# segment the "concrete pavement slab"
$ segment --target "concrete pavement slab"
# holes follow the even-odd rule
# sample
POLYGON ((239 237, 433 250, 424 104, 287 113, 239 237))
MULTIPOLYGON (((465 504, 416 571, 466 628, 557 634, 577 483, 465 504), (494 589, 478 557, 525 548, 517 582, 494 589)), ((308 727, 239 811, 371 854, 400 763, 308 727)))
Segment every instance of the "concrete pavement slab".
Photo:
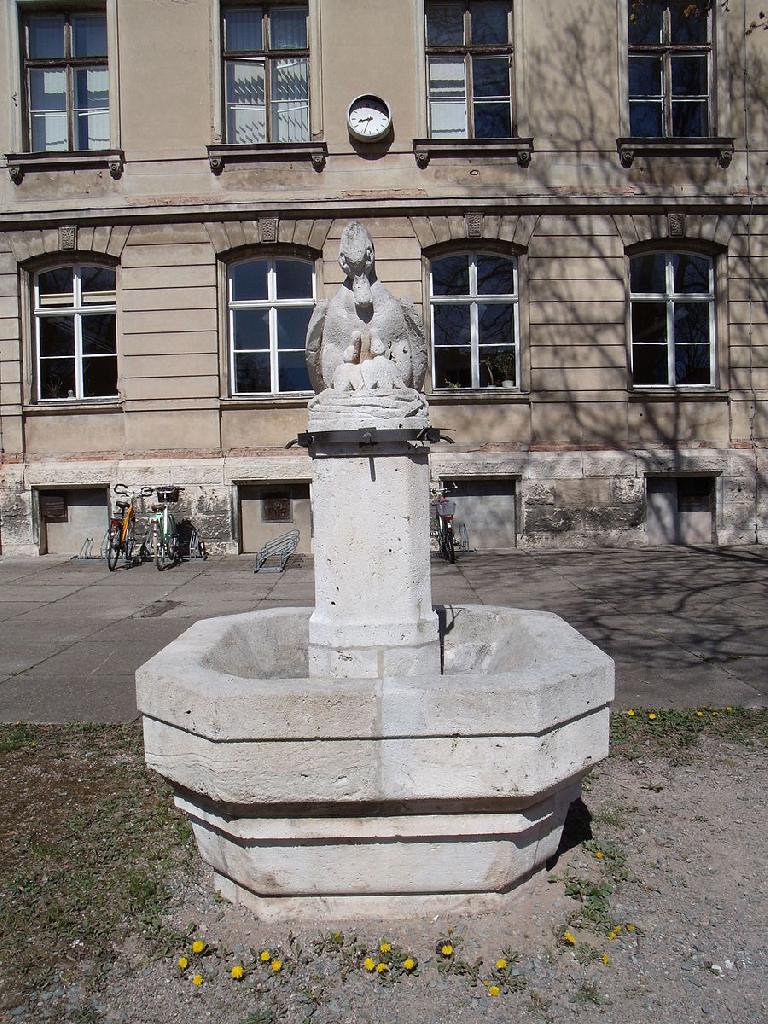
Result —
MULTIPOLYGON (((617 706, 641 705, 668 706, 768 703, 768 547, 743 549, 651 549, 461 555, 454 566, 436 559, 432 566, 434 599, 441 603, 476 603, 538 608, 556 612, 617 659, 617 706)), ((0 720, 112 720, 134 717, 133 670, 197 619, 269 607, 307 606, 313 604, 313 578, 310 559, 282 574, 253 574, 251 558, 210 559, 204 563, 185 563, 161 574, 150 564, 110 574, 101 563, 78 564, 50 557, 8 564, 0 559, 0 648, 9 671, 0 674, 0 720)))

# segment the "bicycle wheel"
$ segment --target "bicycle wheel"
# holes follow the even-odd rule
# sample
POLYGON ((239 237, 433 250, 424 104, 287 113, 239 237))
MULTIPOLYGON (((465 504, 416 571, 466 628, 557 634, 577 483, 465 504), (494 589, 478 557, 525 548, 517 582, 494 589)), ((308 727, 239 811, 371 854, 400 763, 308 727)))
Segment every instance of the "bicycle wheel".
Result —
POLYGON ((131 524, 126 535, 124 546, 124 557, 126 566, 131 567, 133 563, 133 550, 135 542, 135 538, 133 524, 131 524))
POLYGON ((175 566, 181 561, 181 557, 179 549, 178 537, 175 532, 168 537, 168 555, 170 564, 175 566))
POLYGON ((155 561, 156 567, 158 571, 162 571, 165 567, 165 548, 164 541, 157 527, 153 532, 153 542, 155 561))
POLYGON ((120 535, 122 529, 118 526, 110 528, 106 557, 109 571, 114 572, 117 566, 121 548, 120 535))
POLYGON ((450 563, 455 563, 455 541, 452 527, 445 523, 443 535, 443 557, 450 563))

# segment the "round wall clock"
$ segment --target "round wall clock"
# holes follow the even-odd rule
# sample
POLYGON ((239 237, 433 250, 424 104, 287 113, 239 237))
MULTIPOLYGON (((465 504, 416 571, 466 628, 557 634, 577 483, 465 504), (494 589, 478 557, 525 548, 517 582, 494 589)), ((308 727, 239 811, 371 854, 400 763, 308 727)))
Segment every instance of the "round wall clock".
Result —
POLYGON ((384 100, 374 95, 366 94, 355 98, 349 106, 347 117, 348 128, 353 137, 361 141, 370 142, 382 139, 390 130, 392 123, 390 108, 384 100))

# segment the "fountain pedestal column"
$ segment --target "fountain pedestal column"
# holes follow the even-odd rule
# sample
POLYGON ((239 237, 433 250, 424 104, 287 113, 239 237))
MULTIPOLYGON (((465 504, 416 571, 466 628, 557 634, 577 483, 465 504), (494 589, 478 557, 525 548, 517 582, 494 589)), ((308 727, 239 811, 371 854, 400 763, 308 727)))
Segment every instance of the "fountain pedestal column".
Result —
POLYGON ((333 431, 328 428, 334 417, 311 415, 309 452, 313 460, 313 500, 315 579, 315 609, 309 623, 309 676, 325 678, 378 678, 440 672, 441 660, 437 617, 432 608, 430 572, 428 443, 418 438, 420 422, 414 427, 394 429, 387 420, 368 416, 365 429, 333 431))

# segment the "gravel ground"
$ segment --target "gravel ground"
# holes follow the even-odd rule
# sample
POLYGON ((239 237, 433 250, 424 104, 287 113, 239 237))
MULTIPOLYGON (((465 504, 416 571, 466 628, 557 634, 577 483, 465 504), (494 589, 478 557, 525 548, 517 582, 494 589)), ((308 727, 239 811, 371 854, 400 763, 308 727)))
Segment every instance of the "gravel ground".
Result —
POLYGON ((298 929, 295 935, 258 922, 212 895, 209 878, 196 862, 172 880, 171 920, 186 938, 153 959, 129 927, 115 963, 97 971, 86 955, 64 985, 52 964, 50 982, 15 1007, 0 1010, 0 1021, 129 1024, 284 1024, 444 1024, 473 1024, 480 1021, 605 1021, 671 1024, 707 1020, 737 1024, 764 1024, 768 1018, 768 888, 765 883, 768 837, 765 826, 768 775, 764 749, 705 735, 689 750, 664 754, 650 744, 635 757, 613 756, 587 780, 582 807, 569 826, 569 846, 550 870, 540 874, 510 899, 508 914, 448 920, 324 924, 323 929, 298 929), (366 956, 390 964, 388 971, 369 973, 362 962, 366 956), (243 980, 232 980, 229 969, 237 963, 246 967, 243 980), (418 962, 412 975, 400 967, 408 954, 418 962), (190 950, 194 938, 207 943, 204 956, 190 950), (447 942, 454 948, 446 958, 435 947, 447 942), (184 972, 176 964, 182 955, 190 961, 184 972), (258 958, 263 949, 272 955, 266 964, 258 958), (271 970, 274 959, 281 960, 282 971, 271 970), (382 940, 393 946, 381 954, 382 940), (504 955, 507 967, 494 965, 504 955))

